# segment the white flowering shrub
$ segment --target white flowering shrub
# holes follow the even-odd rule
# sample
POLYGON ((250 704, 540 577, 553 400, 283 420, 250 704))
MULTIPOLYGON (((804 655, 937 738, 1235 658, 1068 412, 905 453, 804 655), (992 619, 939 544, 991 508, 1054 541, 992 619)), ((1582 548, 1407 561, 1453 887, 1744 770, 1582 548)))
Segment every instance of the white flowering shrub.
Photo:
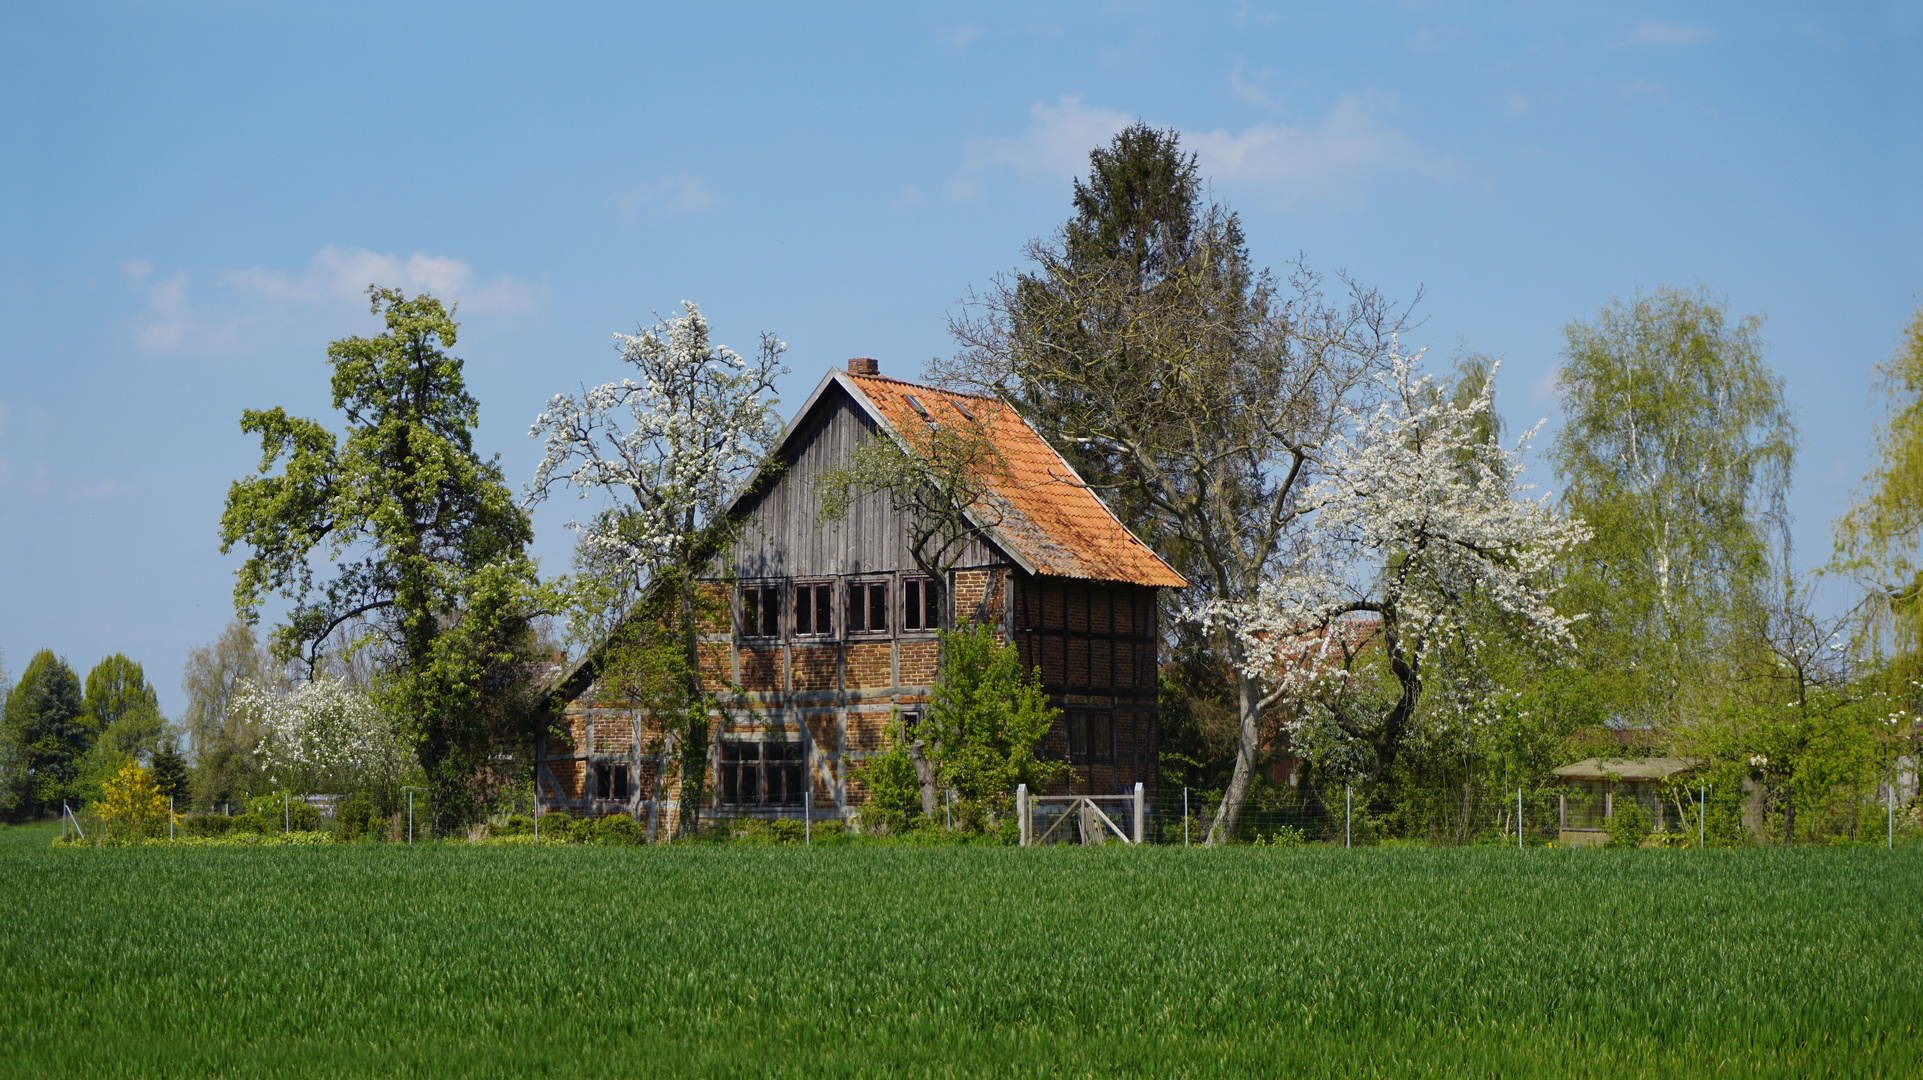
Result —
POLYGON ((318 677, 281 694, 252 680, 243 681, 234 704, 258 719, 261 739, 256 752, 264 767, 280 783, 298 790, 344 792, 385 788, 397 783, 412 758, 393 721, 380 711, 368 695, 335 678, 318 677))

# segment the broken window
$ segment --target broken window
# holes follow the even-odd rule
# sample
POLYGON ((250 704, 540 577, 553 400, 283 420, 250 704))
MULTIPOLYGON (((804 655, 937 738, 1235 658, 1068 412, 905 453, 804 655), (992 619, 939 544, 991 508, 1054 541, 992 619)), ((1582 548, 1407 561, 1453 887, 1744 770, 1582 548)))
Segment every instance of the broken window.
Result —
POLYGON ((911 578, 903 581, 903 606, 902 627, 903 631, 922 631, 935 629, 939 623, 939 597, 934 581, 923 578, 911 578))
POLYGON ((719 748, 717 787, 721 803, 734 806, 802 806, 804 793, 805 749, 801 743, 744 741, 723 741, 719 748))
POLYGON ((744 637, 775 637, 779 635, 780 589, 773 586, 752 586, 742 589, 742 633, 744 637))
POLYGON ((827 636, 833 633, 833 625, 831 616, 833 599, 833 584, 797 584, 795 591, 795 634, 799 636, 827 636))
POLYGON ((1069 760, 1076 763, 1111 763, 1114 759, 1113 713, 1103 710, 1070 710, 1066 716, 1069 760))
POLYGON ((624 763, 600 763, 595 766, 595 793, 597 798, 607 800, 626 800, 630 793, 630 778, 629 765, 624 763))
POLYGON ((887 583, 858 582, 849 584, 847 625, 850 633, 880 633, 888 631, 889 587, 887 583))

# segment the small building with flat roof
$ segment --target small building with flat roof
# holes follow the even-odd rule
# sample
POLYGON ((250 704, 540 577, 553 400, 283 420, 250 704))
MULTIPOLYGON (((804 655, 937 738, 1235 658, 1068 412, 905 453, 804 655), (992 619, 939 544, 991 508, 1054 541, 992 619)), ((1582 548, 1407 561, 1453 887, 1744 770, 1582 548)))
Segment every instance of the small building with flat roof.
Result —
POLYGON ((1700 766, 1698 759, 1674 757, 1650 758, 1610 758, 1592 757, 1552 770, 1565 790, 1559 801, 1559 843, 1572 846, 1600 846, 1608 842, 1608 824, 1614 817, 1619 801, 1628 800, 1640 806, 1648 816, 1652 832, 1665 832, 1672 825, 1683 825, 1683 809, 1666 805, 1665 795, 1681 777, 1700 766))

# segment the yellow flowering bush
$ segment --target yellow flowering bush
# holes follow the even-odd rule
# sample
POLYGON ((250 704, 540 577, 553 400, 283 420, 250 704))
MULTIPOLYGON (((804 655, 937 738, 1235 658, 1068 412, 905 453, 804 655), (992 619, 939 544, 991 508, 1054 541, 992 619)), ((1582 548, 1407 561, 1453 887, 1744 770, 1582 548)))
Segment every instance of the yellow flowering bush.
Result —
POLYGON ((139 835, 158 831, 166 825, 168 810, 168 799, 160 793, 149 771, 135 762, 129 762, 102 784, 102 798, 92 807, 105 832, 121 835, 139 835))

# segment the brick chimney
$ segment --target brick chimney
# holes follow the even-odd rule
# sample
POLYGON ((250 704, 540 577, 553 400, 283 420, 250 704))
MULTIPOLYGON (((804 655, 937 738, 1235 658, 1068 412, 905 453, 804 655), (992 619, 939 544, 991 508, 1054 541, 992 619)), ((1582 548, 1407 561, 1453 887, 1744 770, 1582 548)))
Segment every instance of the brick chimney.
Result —
POLYGON ((879 372, 878 360, 873 358, 859 357, 848 359, 847 364, 847 370, 849 374, 855 375, 878 376, 879 372))

